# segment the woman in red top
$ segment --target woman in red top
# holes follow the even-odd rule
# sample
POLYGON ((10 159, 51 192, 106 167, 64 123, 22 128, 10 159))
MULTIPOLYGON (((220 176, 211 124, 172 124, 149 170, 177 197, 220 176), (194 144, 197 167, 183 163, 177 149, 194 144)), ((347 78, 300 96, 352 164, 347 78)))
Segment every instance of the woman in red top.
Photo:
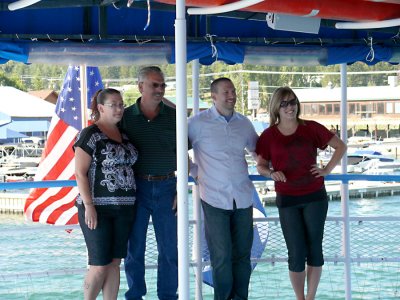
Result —
POLYGON ((270 105, 270 127, 263 132, 258 141, 256 151, 258 155, 257 169, 260 174, 266 177, 270 177, 275 181, 276 199, 282 229, 288 251, 289 275, 297 300, 310 300, 315 298, 324 262, 323 258, 322 245, 324 227, 328 206, 328 200, 324 184, 324 176, 329 174, 339 162, 346 150, 346 145, 334 134, 322 125, 314 121, 300 119, 300 104, 293 90, 288 87, 281 87, 274 92, 270 105), (326 166, 321 169, 317 164, 317 149, 326 149, 327 145, 335 149, 330 160, 326 166), (304 296, 305 278, 307 277, 307 295, 304 296), (307 262, 307 270, 304 269, 307 262))

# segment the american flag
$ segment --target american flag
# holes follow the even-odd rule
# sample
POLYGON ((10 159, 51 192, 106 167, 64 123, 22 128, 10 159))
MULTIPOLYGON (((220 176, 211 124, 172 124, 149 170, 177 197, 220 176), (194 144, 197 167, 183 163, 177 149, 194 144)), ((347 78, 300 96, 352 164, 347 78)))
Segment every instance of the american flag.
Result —
MULTIPOLYGON (((34 181, 57 180, 75 180, 75 170, 74 153, 72 149, 77 133, 82 129, 82 117, 80 86, 80 67, 74 66, 70 66, 65 77, 62 89, 58 97, 54 116, 52 118, 44 151, 34 181)), ((78 191, 77 187, 55 187, 50 188, 38 188, 32 189, 25 203, 24 211, 26 219, 35 222, 45 223, 57 225, 78 224, 77 210, 74 204, 78 191)), ((87 67, 87 91, 88 107, 90 107, 90 100, 96 91, 103 88, 100 73, 97 67, 87 67)))

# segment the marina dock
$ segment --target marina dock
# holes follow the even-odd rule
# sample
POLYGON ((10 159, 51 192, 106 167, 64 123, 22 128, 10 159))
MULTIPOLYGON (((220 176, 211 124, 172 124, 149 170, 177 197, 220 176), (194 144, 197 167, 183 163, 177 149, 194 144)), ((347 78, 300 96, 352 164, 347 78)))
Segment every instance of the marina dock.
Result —
POLYGON ((17 214, 22 214, 24 209, 25 201, 28 196, 28 194, 24 193, 18 193, 0 192, 0 213, 17 214))
MULTIPOLYGON (((357 182, 353 182, 349 184, 349 195, 350 199, 363 198, 375 198, 387 196, 400 195, 400 183, 390 182, 364 182, 361 181, 357 182)), ((25 193, 18 193, 0 192, 0 213, 18 214, 22 214, 26 198, 29 195, 25 193)), ((327 193, 330 201, 341 201, 340 190, 340 182, 328 181, 326 184, 327 193)), ((267 191, 267 194, 259 193, 260 199, 264 206, 275 204, 276 193, 273 191, 267 191)), ((260 183, 256 184, 256 189, 259 190, 263 187, 260 183)))
MULTIPOLYGON (((388 182, 364 182, 360 181, 358 182, 354 182, 349 184, 349 199, 364 198, 375 198, 387 196, 400 195, 400 183, 388 182)), ((326 188, 328 196, 330 201, 341 200, 340 189, 340 183, 331 181, 333 182, 326 182, 326 188)), ((260 199, 264 206, 269 205, 275 204, 276 195, 275 191, 269 191, 265 194, 259 193, 260 199)))

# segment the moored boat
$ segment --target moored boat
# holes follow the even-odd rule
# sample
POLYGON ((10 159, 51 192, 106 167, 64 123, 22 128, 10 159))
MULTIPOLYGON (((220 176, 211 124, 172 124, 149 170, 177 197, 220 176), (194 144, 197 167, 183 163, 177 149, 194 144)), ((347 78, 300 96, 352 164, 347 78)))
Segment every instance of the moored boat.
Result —
MULTIPOLYGON (((380 174, 373 171, 382 170, 382 175, 387 174, 395 174, 396 170, 400 170, 400 161, 391 156, 382 154, 381 152, 369 149, 358 149, 347 154, 347 173, 380 174), (387 171, 392 171, 392 173, 387 171)), ((330 153, 321 152, 318 158, 318 163, 322 166, 328 162, 330 158, 330 153)), ((340 163, 332 171, 333 174, 338 174, 342 173, 342 168, 340 163)))

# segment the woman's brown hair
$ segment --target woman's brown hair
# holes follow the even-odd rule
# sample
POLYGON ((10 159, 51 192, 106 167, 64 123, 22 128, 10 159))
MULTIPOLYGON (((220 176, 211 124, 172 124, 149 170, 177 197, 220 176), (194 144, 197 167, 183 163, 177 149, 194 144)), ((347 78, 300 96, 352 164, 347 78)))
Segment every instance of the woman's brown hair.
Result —
POLYGON ((96 92, 93 96, 91 103, 91 118, 94 122, 99 120, 100 116, 100 113, 98 109, 98 104, 104 104, 106 100, 108 95, 117 94, 121 95, 120 91, 117 90, 112 88, 108 88, 104 89, 101 89, 96 92))

